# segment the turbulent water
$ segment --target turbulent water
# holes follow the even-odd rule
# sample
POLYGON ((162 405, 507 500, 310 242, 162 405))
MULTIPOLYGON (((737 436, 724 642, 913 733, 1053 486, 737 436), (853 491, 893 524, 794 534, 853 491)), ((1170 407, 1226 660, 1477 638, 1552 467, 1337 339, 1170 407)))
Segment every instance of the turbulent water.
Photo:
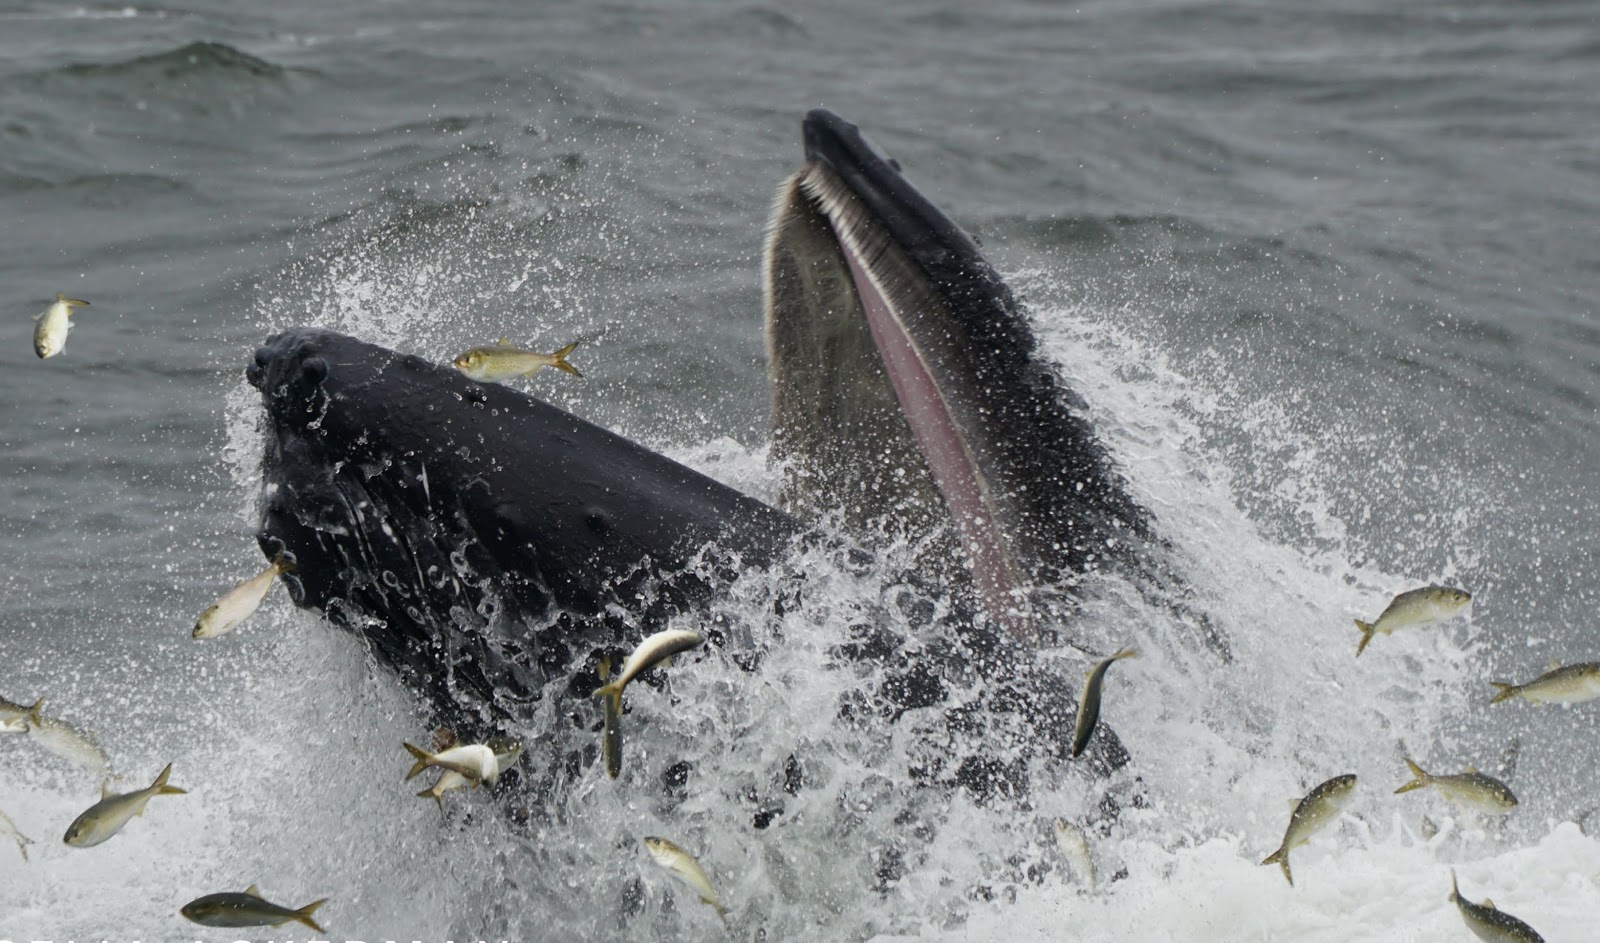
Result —
MULTIPOLYGON (((715 877, 736 939, 1462 940, 1448 873, 1556 941, 1591 940, 1600 897, 1598 702, 1571 708, 1489 703, 1491 679, 1528 680, 1552 661, 1598 661, 1600 342, 1600 14, 1591 2, 943 4, 416 4, 109 6, 14 0, 0 6, 0 307, 11 326, 0 354, 0 690, 94 731, 129 789, 146 785, 169 760, 187 796, 161 797, 108 844, 82 851, 60 843, 67 824, 100 794, 94 776, 15 737, 0 737, 0 807, 34 843, 26 863, 0 835, 0 940, 304 940, 304 929, 210 931, 176 914, 194 896, 249 886, 294 907, 324 896, 328 940, 716 939, 716 915, 648 860, 637 839, 663 833, 694 851, 715 877), (935 202, 972 231, 1029 304, 1045 352, 1086 399, 1136 494, 1153 512, 1201 606, 1232 640, 1232 662, 1189 647, 1179 617, 1110 586, 1069 630, 1087 651, 1141 647, 1109 675, 1105 715, 1128 745, 1145 802, 1089 831, 1102 879, 1094 892, 1065 876, 1049 820, 1094 821, 1100 787, 1076 775, 1036 782, 1027 802, 984 805, 954 793, 905 818, 907 735, 841 727, 839 698, 868 682, 830 662, 830 644, 882 587, 823 558, 797 560, 819 589, 767 629, 786 640, 758 677, 709 657, 634 698, 623 779, 588 770, 534 835, 515 830, 488 796, 455 794, 445 817, 405 782, 401 740, 426 736, 422 706, 349 637, 292 608, 281 593, 232 637, 191 641, 193 617, 235 580, 257 570, 258 404, 241 371, 258 340, 289 325, 321 325, 436 359, 501 335, 551 350, 579 337, 583 381, 541 373, 526 388, 762 498, 772 498, 757 270, 770 193, 799 160, 799 116, 820 103, 863 125, 935 202), (1474 592, 1471 621, 1378 639, 1357 662, 1354 618, 1372 619, 1395 593, 1431 581, 1474 592), (1458 814, 1430 791, 1396 796, 1409 754, 1431 771, 1498 770, 1522 800, 1502 826, 1458 814), (1281 841, 1289 799, 1345 771, 1361 777, 1348 817, 1293 853, 1296 888, 1259 862, 1281 841), (58 291, 89 300, 62 356, 36 360, 28 321, 58 291), (797 744, 811 780, 767 829, 752 828, 753 801, 797 744), (691 754, 698 768, 685 795, 663 798, 662 774, 691 754), (887 886, 875 874, 887 853, 906 863, 887 886)), ((758 573, 718 604, 728 617, 769 623, 771 586, 758 573)), ((1067 647, 1043 654, 1075 673, 1087 659, 1067 647)))

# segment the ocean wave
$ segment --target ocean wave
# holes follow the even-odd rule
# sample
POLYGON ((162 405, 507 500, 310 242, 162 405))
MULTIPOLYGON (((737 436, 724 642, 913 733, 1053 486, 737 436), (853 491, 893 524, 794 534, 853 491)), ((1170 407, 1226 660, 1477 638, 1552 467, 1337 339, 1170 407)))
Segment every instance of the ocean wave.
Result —
POLYGON ((187 79, 205 76, 240 75, 278 79, 288 73, 284 68, 225 44, 211 41, 197 41, 172 50, 113 63, 78 63, 62 67, 59 71, 64 74, 80 76, 110 76, 122 79, 145 77, 164 80, 187 79))

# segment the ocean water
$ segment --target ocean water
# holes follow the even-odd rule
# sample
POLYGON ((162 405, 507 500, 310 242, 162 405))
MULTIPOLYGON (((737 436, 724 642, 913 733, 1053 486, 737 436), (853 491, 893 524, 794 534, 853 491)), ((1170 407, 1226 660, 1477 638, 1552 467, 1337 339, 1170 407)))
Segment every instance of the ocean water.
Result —
MULTIPOLYGON (((1590 940, 1600 901, 1598 706, 1488 705, 1491 679, 1528 680, 1552 661, 1598 661, 1600 277, 1600 11, 1584 2, 919 4, 380 4, 131 6, 14 0, 0 5, 0 305, 12 327, 0 358, 0 689, 95 731, 128 789, 147 784, 167 761, 189 796, 162 797, 110 843, 83 851, 60 844, 67 823, 99 796, 94 777, 15 738, 0 737, 0 807, 34 843, 25 862, 0 838, 0 940, 305 940, 301 929, 218 931, 187 924, 176 909, 193 896, 255 884, 281 904, 326 897, 327 940, 713 939, 717 918, 644 856, 638 837, 665 833, 696 852, 718 880, 736 938, 1453 941, 1468 934, 1448 901, 1450 873, 1556 942, 1590 940), (827 648, 877 586, 821 559, 798 560, 828 592, 780 628, 788 641, 757 682, 711 658, 633 703, 626 775, 577 781, 540 835, 513 830, 485 795, 456 795, 444 817, 405 783, 401 740, 425 735, 422 706, 348 637, 275 595, 248 626, 208 645, 187 637, 197 612, 255 568, 260 411, 241 371, 259 340, 285 326, 321 325, 436 359, 502 335, 552 349, 580 336, 581 383, 540 374, 526 388, 759 497, 772 498, 757 267, 771 192, 799 160, 799 117, 820 104, 862 125, 932 199, 972 231, 1028 304, 1045 353, 1086 400, 1137 496, 1152 510, 1200 604, 1233 641, 1231 664, 1187 647, 1173 615, 1111 591, 1070 632, 1091 651, 1138 643, 1143 656, 1112 669, 1105 704, 1150 801, 1089 834, 1102 877, 1094 891, 1064 877, 1049 820, 1091 821, 1099 791, 1081 778, 1037 782, 1025 807, 983 807, 958 794, 932 806, 930 823, 896 820, 907 741, 839 729, 834 705, 853 684, 830 665, 827 648), (1435 580, 1474 592, 1471 620, 1377 640, 1357 662, 1352 619, 1374 617, 1393 594, 1435 580), (1344 771, 1362 780, 1346 818, 1294 852, 1296 888, 1259 863, 1281 840, 1289 799, 1344 771), (1502 825, 1461 815, 1427 791, 1396 796, 1409 754, 1429 770, 1499 772, 1522 801, 1502 825), (767 830, 752 830, 748 795, 794 742, 805 745, 816 779, 767 830), (36 360, 28 321, 57 291, 88 299, 63 356, 36 360), (700 753, 697 789, 669 804, 655 783, 690 748, 700 753), (907 854, 903 878, 874 888, 874 861, 889 848, 907 854)), ((719 603, 731 617, 765 611, 759 578, 719 603)))

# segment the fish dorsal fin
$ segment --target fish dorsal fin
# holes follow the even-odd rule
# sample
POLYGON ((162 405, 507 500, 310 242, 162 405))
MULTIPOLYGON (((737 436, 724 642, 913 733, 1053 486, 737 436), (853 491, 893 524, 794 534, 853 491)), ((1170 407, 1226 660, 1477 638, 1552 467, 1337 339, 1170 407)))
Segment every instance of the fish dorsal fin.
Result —
POLYGON ((101 781, 101 798, 104 799, 113 795, 111 787, 111 780, 109 777, 101 781))
POLYGON ((502 336, 496 340, 496 346, 503 347, 511 346, 509 341, 506 337, 502 336))
POLYGON ((1466 772, 1470 775, 1479 775, 1479 770, 1474 766, 1467 766, 1466 772))
POLYGON ((264 899, 259 891, 258 885, 253 883, 243 893, 247 895, 259 899, 264 899))
POLYGON ((1292 815, 1297 810, 1302 800, 1297 798, 1291 798, 1287 800, 1288 809, 1292 815))
POLYGON ((1491 910, 1498 910, 1498 909, 1492 899, 1485 898, 1481 906, 1491 910))
POLYGON ((1554 671, 1560 669, 1562 666, 1561 660, 1552 658, 1547 667, 1549 671, 1554 671))

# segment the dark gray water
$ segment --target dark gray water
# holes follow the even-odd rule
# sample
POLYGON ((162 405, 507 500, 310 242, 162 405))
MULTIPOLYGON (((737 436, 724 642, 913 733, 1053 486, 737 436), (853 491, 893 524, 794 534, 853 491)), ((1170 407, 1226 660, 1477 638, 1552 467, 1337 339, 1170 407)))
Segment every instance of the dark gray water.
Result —
MULTIPOLYGON (((540 375, 531 391, 762 494, 767 410, 757 267, 771 191, 799 161, 799 117, 822 104, 861 124, 949 214, 969 227, 1035 310, 1047 347, 1101 412, 1137 487, 1195 557, 1196 584, 1260 581, 1277 595, 1215 594, 1217 613, 1240 631, 1298 639, 1307 657, 1278 654, 1287 673, 1352 656, 1351 616, 1372 617, 1394 592, 1440 579, 1477 595, 1472 629, 1448 629, 1449 645, 1381 638, 1364 658, 1396 665, 1383 684, 1352 696, 1356 709, 1316 725, 1354 724, 1370 704, 1427 701, 1436 725, 1347 734, 1332 765, 1369 761, 1401 784, 1400 742, 1449 766, 1488 766, 1517 738, 1528 841, 1594 806, 1593 710, 1487 709, 1488 678, 1529 678, 1551 660, 1600 660, 1594 583, 1600 572, 1600 450, 1595 436, 1600 387, 1600 12, 1591 2, 1377 3, 795 4, 235 3, 185 8, 12 2, 0 4, 0 305, 11 325, 0 368, 0 695, 49 699, 89 723, 138 786, 174 757, 197 816, 206 779, 268 779, 317 750, 386 756, 412 720, 405 695, 362 673, 362 656, 277 600, 273 624, 198 652, 186 635, 195 613, 257 564, 252 534, 253 415, 240 372, 255 344, 277 328, 321 324, 436 359, 501 335, 553 348, 581 336, 582 384, 540 375), (28 321, 58 291, 90 300, 60 358, 36 360, 28 321), (393 730, 329 729, 322 711, 345 686, 393 730), (218 730, 259 747, 216 755, 218 730), (1454 657, 1443 681, 1424 663, 1454 657)), ((256 815, 241 808, 263 788, 154 849, 197 860, 156 896, 262 886, 342 901, 338 933, 513 933, 558 904, 537 880, 494 915, 472 882, 400 892, 387 879, 402 848, 416 870, 451 833, 405 800, 406 823, 379 816, 374 838, 311 841, 293 802, 256 815), (255 863, 305 880, 226 869, 205 830, 239 828, 230 841, 265 842, 255 863), (456 924, 463 898, 491 916, 456 924)), ((92 880, 116 881, 138 856, 132 833, 92 853, 63 849, 54 837, 94 790, 17 745, 0 743, 0 807, 41 844, 25 867, 0 839, 0 905, 33 934, 184 935, 177 905, 97 898, 92 880)), ((817 904, 844 938, 952 927, 943 894, 908 889, 900 901, 817 904)), ((1273 768, 1271 809, 1315 775, 1311 743, 1281 724, 1254 757, 1273 768)), ((815 925, 801 893, 769 928, 775 938, 815 925)), ((588 932, 583 902, 565 901, 565 929, 588 932)), ((156 807, 129 829, 179 831, 156 807)), ((519 871, 514 853, 485 851, 503 876, 519 871)), ((1247 825, 1227 816, 1200 834, 1236 834, 1247 825)), ((337 793, 321 792, 324 819, 339 824, 337 793)), ((600 920, 599 935, 640 933, 600 920)))

